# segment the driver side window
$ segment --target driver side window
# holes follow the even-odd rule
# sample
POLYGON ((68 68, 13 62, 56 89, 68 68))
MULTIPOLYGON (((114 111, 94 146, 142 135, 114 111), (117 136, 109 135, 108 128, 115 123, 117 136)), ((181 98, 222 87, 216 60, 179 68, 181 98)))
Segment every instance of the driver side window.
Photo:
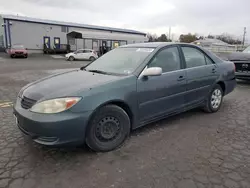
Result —
POLYGON ((84 53, 84 50, 79 50, 78 49, 77 54, 82 53, 84 53))
POLYGON ((153 67, 158 67, 162 68, 162 72, 169 72, 173 71, 178 70, 181 68, 181 64, 179 54, 178 48, 176 47, 170 47, 162 50, 154 57, 153 58, 148 66, 148 68, 153 67))

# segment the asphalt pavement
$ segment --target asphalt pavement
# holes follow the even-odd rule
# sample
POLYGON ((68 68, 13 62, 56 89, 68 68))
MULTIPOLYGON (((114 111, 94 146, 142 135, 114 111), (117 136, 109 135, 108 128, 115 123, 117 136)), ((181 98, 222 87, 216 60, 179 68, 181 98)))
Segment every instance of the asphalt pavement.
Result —
POLYGON ((250 188, 250 182, 250 94, 250 82, 240 82, 234 92, 224 98, 223 104, 219 112, 212 114, 208 114, 197 109, 151 124, 132 132, 131 136, 121 148, 108 153, 94 153, 84 146, 72 148, 47 148, 34 143, 20 132, 17 127, 12 112, 12 106, 18 92, 25 84, 48 75, 70 69, 78 68, 89 62, 68 62, 63 59, 45 58, 11 59, 0 56, 0 176, 0 187, 21 188, 207 188, 250 188))

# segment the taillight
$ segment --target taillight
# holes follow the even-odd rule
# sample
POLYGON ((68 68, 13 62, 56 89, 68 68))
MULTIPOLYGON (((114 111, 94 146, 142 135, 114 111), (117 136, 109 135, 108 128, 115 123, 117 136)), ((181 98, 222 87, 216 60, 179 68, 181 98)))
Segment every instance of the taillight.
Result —
POLYGON ((97 55, 97 52, 95 51, 92 52, 96 55, 97 55))

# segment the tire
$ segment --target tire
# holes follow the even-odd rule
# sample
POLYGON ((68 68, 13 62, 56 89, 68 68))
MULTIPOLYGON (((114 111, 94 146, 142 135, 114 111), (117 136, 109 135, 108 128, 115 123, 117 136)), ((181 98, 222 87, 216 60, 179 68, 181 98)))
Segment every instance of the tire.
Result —
POLYGON ((11 58, 14 58, 14 55, 10 55, 11 58))
POLYGON ((86 144, 93 150, 97 152, 107 152, 115 149, 122 145, 128 136, 130 132, 130 119, 126 112, 121 108, 115 105, 108 105, 103 107, 102 107, 95 112, 89 123, 86 134, 86 144))
POLYGON ((72 56, 70 56, 68 60, 70 61, 74 61, 76 59, 72 56))
POLYGON ((96 58, 92 56, 88 59, 91 61, 97 60, 96 59, 96 58))
POLYGON ((210 93, 205 102, 205 105, 203 109, 205 112, 212 113, 217 112, 220 108, 223 101, 223 91, 220 85, 216 84, 215 86, 210 93))
POLYGON ((24 58, 28 58, 28 55, 25 55, 24 58))

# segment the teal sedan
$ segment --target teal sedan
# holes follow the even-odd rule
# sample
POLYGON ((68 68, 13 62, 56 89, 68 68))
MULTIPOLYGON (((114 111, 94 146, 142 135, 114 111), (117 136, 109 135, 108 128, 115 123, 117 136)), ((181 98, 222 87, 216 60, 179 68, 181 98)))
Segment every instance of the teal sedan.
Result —
POLYGON ((29 84, 20 90, 14 108, 14 113, 18 128, 37 143, 49 146, 53 146, 86 144, 95 151, 109 151, 121 146, 132 130, 158 120, 195 108, 201 108, 207 112, 213 113, 218 111, 221 106, 224 96, 233 91, 236 85, 235 76, 235 68, 232 62, 222 60, 212 53, 195 45, 178 43, 141 43, 122 46, 112 50, 85 67, 47 77, 29 84))

